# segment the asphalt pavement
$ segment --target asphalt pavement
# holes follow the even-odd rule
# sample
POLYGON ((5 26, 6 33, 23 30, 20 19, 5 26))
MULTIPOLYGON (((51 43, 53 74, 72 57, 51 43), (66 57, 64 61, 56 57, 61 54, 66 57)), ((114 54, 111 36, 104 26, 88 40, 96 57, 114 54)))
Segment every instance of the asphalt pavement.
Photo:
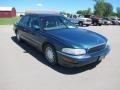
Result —
POLYGON ((101 34, 107 37, 111 46, 111 51, 107 56, 106 58, 102 60, 103 61, 99 63, 95 63, 84 67, 76 68, 67 68, 57 65, 59 66, 51 66, 46 62, 43 54, 32 47, 28 44, 24 42, 25 43, 18 43, 16 40, 15 35, 13 31, 13 26, 11 25, 1 25, 0 28, 0 90, 120 90, 120 56, 120 26, 100 26, 80 27, 82 28, 91 30, 101 34))

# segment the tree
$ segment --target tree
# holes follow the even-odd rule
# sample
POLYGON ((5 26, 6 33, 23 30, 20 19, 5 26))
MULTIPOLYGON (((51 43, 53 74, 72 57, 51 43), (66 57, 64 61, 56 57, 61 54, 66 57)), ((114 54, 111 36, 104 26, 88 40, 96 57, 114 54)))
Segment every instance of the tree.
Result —
POLYGON ((118 7, 116 8, 117 14, 117 15, 120 19, 120 7, 118 7))
POLYGON ((78 10, 77 13, 78 14, 84 15, 89 14, 91 14, 91 8, 88 8, 88 10, 78 10))
POLYGON ((68 17, 72 15, 71 14, 64 11, 60 11, 60 14, 68 17))
POLYGON ((91 8, 88 8, 87 13, 88 14, 90 14, 88 15, 92 14, 91 8))
POLYGON ((117 14, 118 13, 114 12, 110 15, 113 16, 117 16, 117 14))
POLYGON ((98 16, 103 17, 103 16, 106 17, 110 16, 113 12, 113 8, 112 4, 109 3, 104 1, 105 0, 94 0, 96 3, 94 7, 94 11, 95 9, 94 14, 98 16))
POLYGON ((104 2, 104 9, 103 16, 106 17, 110 16, 113 12, 113 8, 112 4, 108 3, 109 2, 104 2))
POLYGON ((60 11, 60 14, 62 14, 66 15, 67 13, 64 11, 60 11))
POLYGON ((94 14, 97 16, 103 16, 105 7, 104 4, 104 0, 94 0, 96 3, 94 7, 94 14))
POLYGON ((79 10, 78 9, 77 14, 80 14, 85 15, 87 12, 87 10, 79 10))
POLYGON ((68 13, 67 12, 67 17, 69 17, 73 14, 68 13))

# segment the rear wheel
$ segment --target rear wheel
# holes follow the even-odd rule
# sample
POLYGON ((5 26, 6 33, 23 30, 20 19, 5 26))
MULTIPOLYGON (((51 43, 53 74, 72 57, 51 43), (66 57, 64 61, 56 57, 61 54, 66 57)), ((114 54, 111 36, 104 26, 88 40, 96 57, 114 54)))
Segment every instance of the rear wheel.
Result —
POLYGON ((107 22, 103 23, 106 25, 107 25, 107 22))
POLYGON ((89 24, 85 25, 88 26, 89 26, 89 24))
POLYGON ((92 24, 95 26, 97 26, 97 23, 95 22, 92 24))
POLYGON ((53 65, 57 64, 57 56, 55 48, 51 45, 50 46, 49 44, 45 46, 44 49, 44 53, 47 60, 51 65, 53 65))
POLYGON ((21 40, 19 31, 16 31, 16 37, 18 42, 22 42, 22 38, 21 40))

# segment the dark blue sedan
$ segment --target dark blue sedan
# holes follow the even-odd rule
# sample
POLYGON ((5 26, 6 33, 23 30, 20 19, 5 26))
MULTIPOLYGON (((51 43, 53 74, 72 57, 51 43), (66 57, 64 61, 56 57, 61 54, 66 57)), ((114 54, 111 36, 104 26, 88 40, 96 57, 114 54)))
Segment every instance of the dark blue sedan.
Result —
POLYGON ((107 44, 108 40, 103 36, 94 32, 87 30, 77 28, 76 26, 64 17, 60 15, 50 14, 30 14, 23 16, 17 24, 16 22, 14 29, 16 36, 17 40, 20 42, 24 40, 25 41, 26 41, 33 46, 44 53, 45 56, 47 61, 52 65, 58 64, 69 67, 77 67, 82 66, 95 62, 102 60, 108 53, 110 50, 109 44, 108 46, 107 44))

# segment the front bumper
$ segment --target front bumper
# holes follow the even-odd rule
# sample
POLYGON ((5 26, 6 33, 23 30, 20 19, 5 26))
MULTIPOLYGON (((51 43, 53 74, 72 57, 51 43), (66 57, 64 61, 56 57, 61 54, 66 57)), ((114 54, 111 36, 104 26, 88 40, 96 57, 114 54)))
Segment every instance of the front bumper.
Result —
POLYGON ((76 56, 67 54, 57 51, 58 59, 58 63, 63 66, 70 67, 78 67, 83 66, 88 64, 93 63, 99 60, 100 59, 102 58, 100 57, 104 57, 109 53, 110 49, 110 46, 105 46, 107 47, 97 52, 87 54, 79 56, 76 56), (64 59, 72 60, 74 63, 66 62, 64 59))

